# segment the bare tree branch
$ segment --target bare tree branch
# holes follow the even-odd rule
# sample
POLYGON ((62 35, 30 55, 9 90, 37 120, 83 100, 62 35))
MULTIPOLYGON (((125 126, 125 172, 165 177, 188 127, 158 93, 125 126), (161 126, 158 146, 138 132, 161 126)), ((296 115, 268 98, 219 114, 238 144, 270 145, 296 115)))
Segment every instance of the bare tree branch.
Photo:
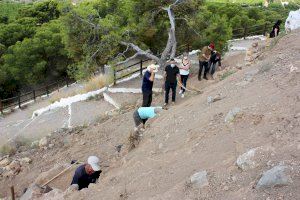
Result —
POLYGON ((129 61, 133 59, 134 59, 140 55, 137 53, 132 56, 123 61, 116 63, 117 67, 119 65, 121 65, 128 62, 129 61))
POLYGON ((133 43, 121 42, 122 45, 129 46, 137 52, 136 54, 148 57, 149 58, 158 62, 161 60, 156 56, 152 54, 148 51, 145 51, 141 49, 141 48, 134 44, 133 43))

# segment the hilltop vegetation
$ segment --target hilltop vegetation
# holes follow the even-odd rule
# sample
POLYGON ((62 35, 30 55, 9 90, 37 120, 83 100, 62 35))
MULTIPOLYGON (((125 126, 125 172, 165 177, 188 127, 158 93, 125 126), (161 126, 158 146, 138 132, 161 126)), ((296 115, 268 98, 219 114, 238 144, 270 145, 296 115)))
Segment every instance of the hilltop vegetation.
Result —
MULTIPOLYGON (((256 5, 262 4, 266 1, 264 0, 207 0, 210 2, 228 3, 232 3, 249 4, 258 4, 256 5)), ((281 1, 283 2, 295 3, 299 3, 300 1, 298 0, 283 0, 285 1, 281 1)), ((269 2, 274 3, 282 4, 280 0, 269 0, 269 2)))
MULTIPOLYGON (((103 0, 85 1, 74 6, 70 1, 47 0, 30 4, 0 2, 0 98, 5 98, 15 95, 20 91, 25 91, 42 83, 49 82, 62 77, 69 76, 78 79, 84 79, 90 76, 92 72, 103 67, 106 63, 124 59, 119 53, 127 49, 119 43, 122 41, 131 42, 138 45, 145 50, 149 49, 156 54, 160 53, 166 44, 168 34, 169 22, 167 13, 159 8, 171 4, 172 0, 163 2, 150 0, 143 1, 131 0, 120 1, 116 0, 107 1, 103 0)), ((272 24, 278 19, 285 19, 290 9, 296 9, 297 5, 291 4, 285 9, 280 5, 271 5, 268 9, 257 7, 243 7, 238 4, 221 4, 192 0, 188 0, 177 6, 174 11, 176 16, 176 35, 179 46, 187 44, 192 48, 197 49, 213 40, 218 50, 222 51, 226 49, 226 41, 232 37, 233 30, 242 29, 246 26, 261 25, 267 23, 272 24)), ((134 53, 127 50, 124 55, 130 56, 134 53)))

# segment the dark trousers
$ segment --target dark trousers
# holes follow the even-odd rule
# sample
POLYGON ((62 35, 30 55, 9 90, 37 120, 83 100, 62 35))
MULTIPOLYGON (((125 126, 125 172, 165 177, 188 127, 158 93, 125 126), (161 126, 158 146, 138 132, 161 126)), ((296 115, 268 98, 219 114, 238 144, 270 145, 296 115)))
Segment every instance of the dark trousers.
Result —
POLYGON ((137 127, 142 123, 143 123, 143 121, 140 117, 137 110, 133 113, 133 117, 135 124, 136 128, 137 127))
POLYGON ((150 107, 152 102, 152 92, 143 92, 143 100, 142 107, 150 107))
MULTIPOLYGON (((181 81, 182 85, 186 88, 187 82, 189 75, 181 75, 181 81)), ((183 94, 185 91, 185 90, 182 86, 181 89, 183 94)))
POLYGON ((207 78, 206 75, 209 71, 209 69, 208 62, 199 61, 199 67, 198 80, 201 80, 202 77, 201 78, 203 69, 204 67, 204 75, 203 77, 206 79, 207 78))
POLYGON ((176 92, 177 82, 173 83, 170 83, 166 81, 165 84, 165 103, 168 103, 169 101, 169 94, 171 88, 172 91, 172 102, 175 102, 176 96, 176 92))
POLYGON ((209 70, 211 70, 210 74, 213 75, 215 73, 216 69, 216 64, 218 63, 209 62, 209 65, 211 69, 209 70))

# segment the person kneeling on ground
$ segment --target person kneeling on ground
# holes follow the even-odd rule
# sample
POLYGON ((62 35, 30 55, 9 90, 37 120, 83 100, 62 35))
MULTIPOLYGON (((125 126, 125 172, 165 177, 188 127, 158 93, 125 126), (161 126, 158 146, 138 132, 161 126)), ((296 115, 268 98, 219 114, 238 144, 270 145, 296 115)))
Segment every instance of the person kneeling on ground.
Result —
POLYGON ((137 132, 140 130, 141 130, 145 129, 145 125, 146 121, 150 118, 154 118, 162 109, 162 107, 140 107, 133 113, 133 117, 135 124, 135 126, 134 131, 137 132))
POLYGON ((80 166, 77 168, 73 177, 70 188, 71 188, 74 190, 80 190, 84 188, 88 188, 89 184, 92 183, 96 183, 96 182, 99 178, 102 171, 98 163, 99 163, 99 158, 95 156, 90 156, 88 159, 87 164, 84 164, 80 166))

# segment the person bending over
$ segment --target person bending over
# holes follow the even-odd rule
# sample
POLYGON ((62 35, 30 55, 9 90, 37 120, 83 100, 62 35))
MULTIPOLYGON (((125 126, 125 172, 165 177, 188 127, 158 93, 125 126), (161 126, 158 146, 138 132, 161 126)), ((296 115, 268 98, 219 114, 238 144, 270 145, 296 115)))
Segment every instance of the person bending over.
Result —
POLYGON ((96 183, 96 182, 99 178, 102 171, 98 163, 99 163, 99 158, 95 156, 90 156, 87 161, 87 163, 82 165, 77 168, 74 174, 71 184, 71 189, 74 190, 80 190, 84 188, 88 188, 89 184, 92 183, 96 183))
POLYGON ((133 117, 135 125, 134 131, 137 132, 137 131, 145 129, 145 124, 148 119, 153 118, 162 110, 162 107, 140 107, 133 113, 133 117))

